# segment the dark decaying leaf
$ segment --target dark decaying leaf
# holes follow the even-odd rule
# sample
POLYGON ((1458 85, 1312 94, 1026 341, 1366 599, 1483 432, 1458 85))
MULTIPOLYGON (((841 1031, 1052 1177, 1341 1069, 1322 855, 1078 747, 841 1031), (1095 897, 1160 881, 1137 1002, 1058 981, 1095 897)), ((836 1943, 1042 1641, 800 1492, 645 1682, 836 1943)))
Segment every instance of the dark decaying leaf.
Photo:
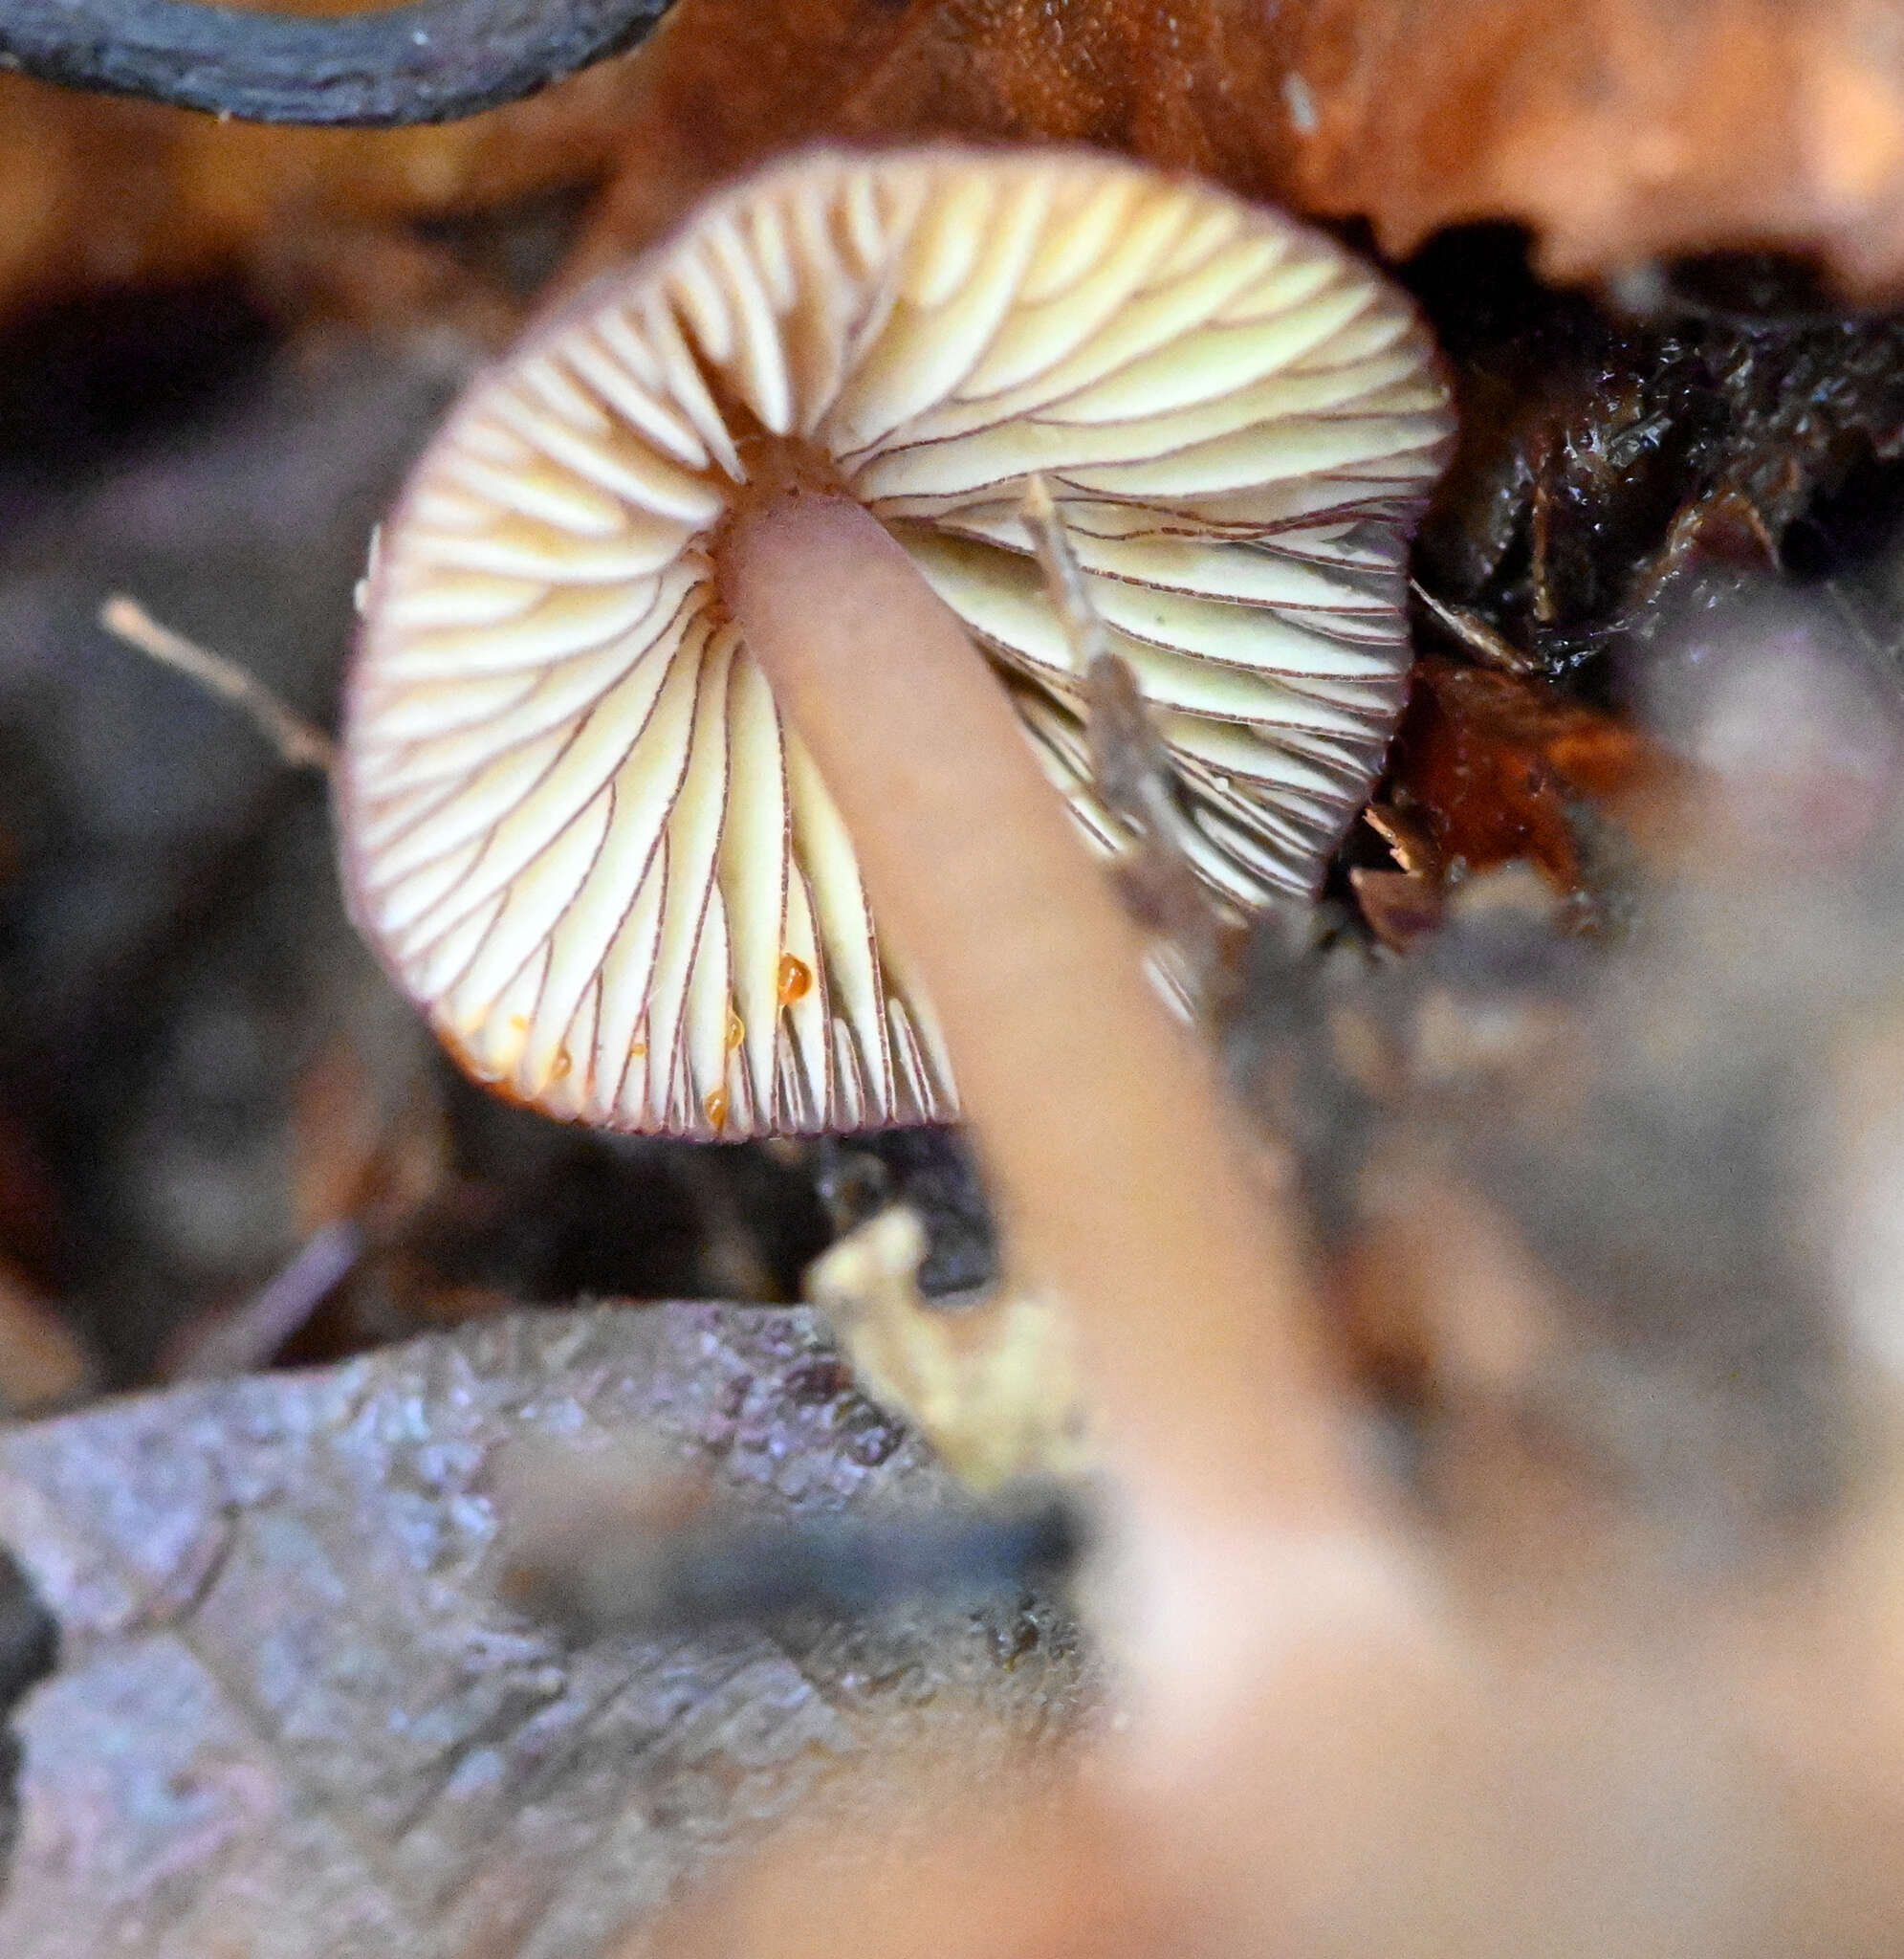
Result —
POLYGON ((1773 570, 1816 580, 1881 551, 1896 516, 1894 459, 1904 439, 1904 335, 1895 317, 1852 317, 1806 306, 1784 274, 1738 266, 1726 304, 1674 300, 1645 319, 1613 312, 1533 279, 1520 240, 1497 228, 1448 235, 1408 268, 1455 372, 1461 427, 1458 451, 1418 540, 1414 570, 1424 591, 1422 624, 1450 634, 1482 664, 1560 671, 1585 664, 1625 633, 1648 640, 1699 598, 1686 588, 1701 577, 1728 586, 1773 570))
POLYGON ((291 1959, 291 1955, 592 1959, 611 1935, 643 1923, 665 1897, 795 1812, 824 1816, 829 1793, 874 1804, 906 1750, 954 1750, 974 1779, 1061 1745, 1083 1705, 1083 1675, 1063 1623, 1016 1595, 958 1607, 900 1608, 870 1623, 601 1641, 579 1649, 496 1601, 494 1474, 501 1445, 533 1440, 591 1457, 636 1433, 681 1465, 705 1464, 733 1503, 755 1515, 853 1513, 945 1494, 946 1477, 851 1392, 806 1311, 674 1306, 511 1319, 319 1373, 184 1388, 11 1433, 0 1441, 0 1529, 59 1628, 61 1665, 15 1715, 24 1747, 19 1838, 0 1915, 0 1950, 55 1959, 135 1950, 144 1959, 291 1959))

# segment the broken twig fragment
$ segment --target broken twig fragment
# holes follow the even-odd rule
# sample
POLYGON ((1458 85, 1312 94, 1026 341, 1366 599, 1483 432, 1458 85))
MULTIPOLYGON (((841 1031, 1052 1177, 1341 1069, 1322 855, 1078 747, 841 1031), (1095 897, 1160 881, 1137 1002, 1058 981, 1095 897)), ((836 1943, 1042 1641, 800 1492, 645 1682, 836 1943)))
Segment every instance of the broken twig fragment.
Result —
POLYGON ((123 643, 188 677, 244 712, 288 765, 330 772, 336 751, 329 737, 288 706, 252 674, 232 662, 199 646, 157 622, 133 598, 120 594, 107 600, 98 615, 100 626, 123 643))

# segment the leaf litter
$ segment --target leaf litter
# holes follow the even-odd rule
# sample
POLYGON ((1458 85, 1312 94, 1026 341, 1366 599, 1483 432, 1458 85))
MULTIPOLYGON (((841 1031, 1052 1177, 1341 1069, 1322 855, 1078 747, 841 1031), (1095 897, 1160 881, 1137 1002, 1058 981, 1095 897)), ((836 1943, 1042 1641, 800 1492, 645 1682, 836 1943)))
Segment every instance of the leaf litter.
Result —
POLYGON ((670 1464, 703 1466, 742 1510, 780 1517, 869 1513, 943 1499, 948 1477, 850 1391, 810 1312, 688 1305, 508 1318, 317 1373, 192 1386, 14 1431, 0 1440, 0 1528, 59 1635, 62 1667, 14 1716, 25 1752, 18 1841, 0 1916, 0 1948, 53 1958, 125 1948, 159 1955, 519 1954, 580 1959, 787 1816, 862 1800, 908 1755, 950 1748, 974 1775, 1061 1751, 1089 1706, 1087 1675, 1063 1618, 1015 1593, 864 1619, 598 1641, 579 1647, 497 1601, 493 1476, 506 1446, 536 1442, 586 1466, 634 1437, 670 1464))

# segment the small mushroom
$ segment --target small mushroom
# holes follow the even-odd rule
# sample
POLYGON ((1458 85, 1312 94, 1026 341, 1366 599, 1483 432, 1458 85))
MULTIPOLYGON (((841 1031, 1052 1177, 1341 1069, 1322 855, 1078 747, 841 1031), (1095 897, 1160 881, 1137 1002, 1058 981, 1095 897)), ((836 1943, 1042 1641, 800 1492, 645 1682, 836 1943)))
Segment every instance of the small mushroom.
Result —
MULTIPOLYGON (((1108 849, 1115 829, 1088 782, 1078 675, 1021 517, 1029 477, 1047 483, 1114 650, 1134 669, 1174 759, 1199 875, 1233 909, 1309 891, 1373 781, 1406 690, 1403 562, 1408 534, 1446 453, 1452 416, 1428 338, 1406 297, 1325 237, 1207 186, 1080 150, 982 151, 936 147, 880 156, 820 150, 778 164, 705 206, 669 243, 581 297, 471 392, 425 456, 380 540, 349 695, 339 786, 346 880, 360 926, 470 1072, 552 1113, 619 1130, 732 1137, 848 1129, 956 1114, 952 1070, 930 1009, 899 947, 875 927, 847 829, 803 744, 783 721, 724 571, 734 532, 803 498, 850 498, 906 552, 919 604, 937 594, 995 666, 1040 761, 1087 835, 1108 849)), ((787 595, 823 612, 827 592, 787 595)))

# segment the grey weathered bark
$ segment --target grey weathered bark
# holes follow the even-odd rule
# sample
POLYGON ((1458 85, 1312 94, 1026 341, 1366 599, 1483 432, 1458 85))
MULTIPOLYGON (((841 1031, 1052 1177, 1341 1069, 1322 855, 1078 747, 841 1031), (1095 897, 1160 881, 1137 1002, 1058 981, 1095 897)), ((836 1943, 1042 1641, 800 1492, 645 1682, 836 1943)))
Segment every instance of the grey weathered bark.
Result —
POLYGON ((191 0, 7 0, 0 8, 0 64, 70 87, 146 99, 224 117, 274 123, 392 126, 453 121, 521 98, 640 40, 666 9, 662 0, 417 0, 415 4, 321 19, 199 4, 191 0))

